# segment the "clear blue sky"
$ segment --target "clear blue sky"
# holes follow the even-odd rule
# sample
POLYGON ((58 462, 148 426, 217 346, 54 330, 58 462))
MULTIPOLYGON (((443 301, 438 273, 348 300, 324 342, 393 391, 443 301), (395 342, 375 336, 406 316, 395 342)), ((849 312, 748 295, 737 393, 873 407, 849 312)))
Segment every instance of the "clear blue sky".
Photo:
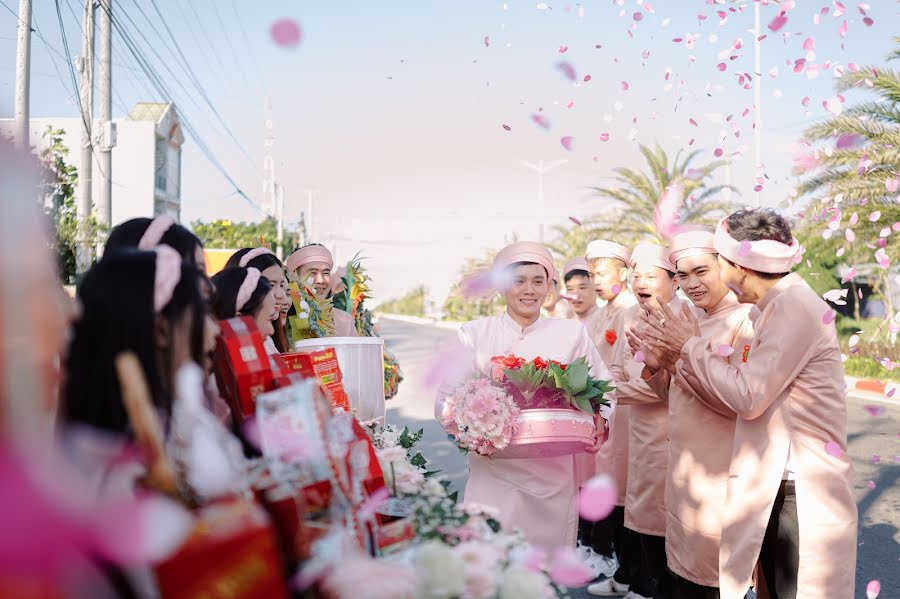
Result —
MULTIPOLYGON (((726 176, 744 192, 738 201, 753 202, 753 92, 738 84, 738 72, 753 73, 753 8, 751 0, 710 5, 704 0, 657 0, 652 7, 634 0, 557 3, 477 0, 446 2, 155 0, 204 91, 251 160, 245 157, 193 86, 150 0, 115 0, 114 11, 172 95, 166 99, 153 89, 118 35, 114 39, 114 114, 122 117, 135 102, 173 100, 238 185, 254 200, 261 200, 265 97, 273 97, 278 177, 286 189, 289 218, 305 208, 304 189, 316 189, 313 232, 346 259, 361 250, 369 257, 377 294, 383 299, 425 281, 440 296, 465 258, 502 244, 508 234, 534 239, 542 217, 549 227, 605 208, 586 191, 586 186, 606 184, 612 167, 640 165, 636 143, 659 144, 674 154, 693 138, 708 160, 717 146, 727 155, 740 152, 726 176), (282 18, 296 19, 303 31, 302 43, 292 50, 275 45, 269 35, 270 24, 282 18), (521 161, 569 159, 546 178, 544 217, 537 208, 536 178, 521 161), (587 83, 573 85, 554 65, 567 60, 587 83), (529 119, 542 108, 552 126, 545 131, 529 119), (559 143, 562 136, 575 137, 572 152, 559 143), (740 133, 738 138, 725 118, 730 115, 740 133), (693 48, 686 47, 688 34, 698 37, 693 48), (727 11, 727 23, 719 22, 718 10, 727 11)), ((857 2, 845 1, 848 13, 835 19, 832 2, 799 0, 778 33, 764 29, 779 9, 763 5, 763 155, 767 177, 762 203, 777 206, 788 196, 793 143, 804 126, 826 115, 821 102, 835 96, 832 68, 852 63, 881 65, 892 44, 898 4, 884 0, 869 1, 872 26, 865 25, 857 2), (794 60, 808 57, 801 45, 808 36, 815 40, 815 55, 807 63, 832 64, 815 78, 793 71, 794 60), (843 21, 849 23, 846 38, 838 35, 843 21), (812 15, 829 8, 816 26, 812 15)), ((77 112, 54 1, 35 0, 34 17, 48 44, 33 38, 32 115, 73 117, 77 112)), ((207 161, 189 136, 183 152, 183 219, 256 219, 260 216, 207 161)), ((1 114, 12 115, 16 17, 0 6, 1 114)), ((78 0, 59 0, 70 50, 78 55, 81 43, 78 0)), ((1 0, 16 11, 18 2, 1 0)))

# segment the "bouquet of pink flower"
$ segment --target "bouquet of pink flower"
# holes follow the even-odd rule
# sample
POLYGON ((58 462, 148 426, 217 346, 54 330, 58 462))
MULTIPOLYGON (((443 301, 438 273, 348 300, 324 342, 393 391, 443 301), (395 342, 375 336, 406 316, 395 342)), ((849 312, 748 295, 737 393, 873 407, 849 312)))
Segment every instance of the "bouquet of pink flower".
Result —
POLYGON ((442 425, 459 448, 464 451, 474 451, 479 454, 487 456, 507 447, 517 428, 518 406, 505 389, 486 378, 478 378, 465 383, 452 394, 445 398, 442 414, 442 425))

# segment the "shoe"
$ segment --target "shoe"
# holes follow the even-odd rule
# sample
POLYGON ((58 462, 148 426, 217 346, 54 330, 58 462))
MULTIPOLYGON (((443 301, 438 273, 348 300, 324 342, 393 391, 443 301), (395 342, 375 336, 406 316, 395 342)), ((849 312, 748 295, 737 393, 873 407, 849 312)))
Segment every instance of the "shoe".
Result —
POLYGON ((635 592, 631 591, 625 595, 624 599, 651 599, 650 597, 646 597, 635 592))
POLYGON ((591 580, 594 580, 603 574, 604 563, 602 561, 602 557, 594 552, 592 548, 580 544, 577 548, 577 554, 579 558, 583 563, 591 572, 591 580))
POLYGON ((612 578, 618 569, 619 567, 618 561, 613 557, 607 557, 602 555, 598 555, 601 566, 601 574, 607 577, 612 578))
POLYGON ((618 583, 612 578, 608 578, 601 581, 589 585, 587 589, 588 594, 596 596, 607 597, 615 597, 626 596, 629 592, 629 585, 618 583))

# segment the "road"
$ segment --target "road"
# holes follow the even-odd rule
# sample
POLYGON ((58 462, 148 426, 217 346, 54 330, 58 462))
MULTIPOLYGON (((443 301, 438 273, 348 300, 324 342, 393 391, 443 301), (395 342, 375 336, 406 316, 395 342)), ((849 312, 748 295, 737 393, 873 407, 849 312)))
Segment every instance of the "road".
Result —
MULTIPOLYGON (((865 588, 870 580, 877 579, 881 582, 881 599, 900 598, 900 479, 900 402, 888 400, 879 402, 872 398, 851 397, 848 401, 848 430, 849 452, 855 470, 854 489, 859 507, 859 543, 856 581, 857 597, 866 598, 865 588), (870 411, 883 409, 883 413, 874 417, 870 411)), ((425 389, 423 382, 424 371, 435 350, 454 339, 455 331, 429 326, 382 318, 379 325, 386 344, 397 356, 405 376, 398 396, 388 402, 387 423, 426 429, 420 447, 433 468, 439 468, 452 482, 452 489, 463 489, 467 474, 467 459, 449 442, 433 416, 434 389, 425 389)), ((573 598, 590 596, 580 590, 572 591, 573 598)))

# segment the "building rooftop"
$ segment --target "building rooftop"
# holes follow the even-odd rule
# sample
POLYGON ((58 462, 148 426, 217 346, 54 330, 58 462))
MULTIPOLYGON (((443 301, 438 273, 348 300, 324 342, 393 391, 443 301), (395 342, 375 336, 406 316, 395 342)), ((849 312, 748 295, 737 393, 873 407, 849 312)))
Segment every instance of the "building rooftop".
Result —
POLYGON ((139 121, 150 121, 158 123, 161 119, 170 105, 170 103, 163 103, 142 102, 135 104, 128 116, 128 120, 139 121))

